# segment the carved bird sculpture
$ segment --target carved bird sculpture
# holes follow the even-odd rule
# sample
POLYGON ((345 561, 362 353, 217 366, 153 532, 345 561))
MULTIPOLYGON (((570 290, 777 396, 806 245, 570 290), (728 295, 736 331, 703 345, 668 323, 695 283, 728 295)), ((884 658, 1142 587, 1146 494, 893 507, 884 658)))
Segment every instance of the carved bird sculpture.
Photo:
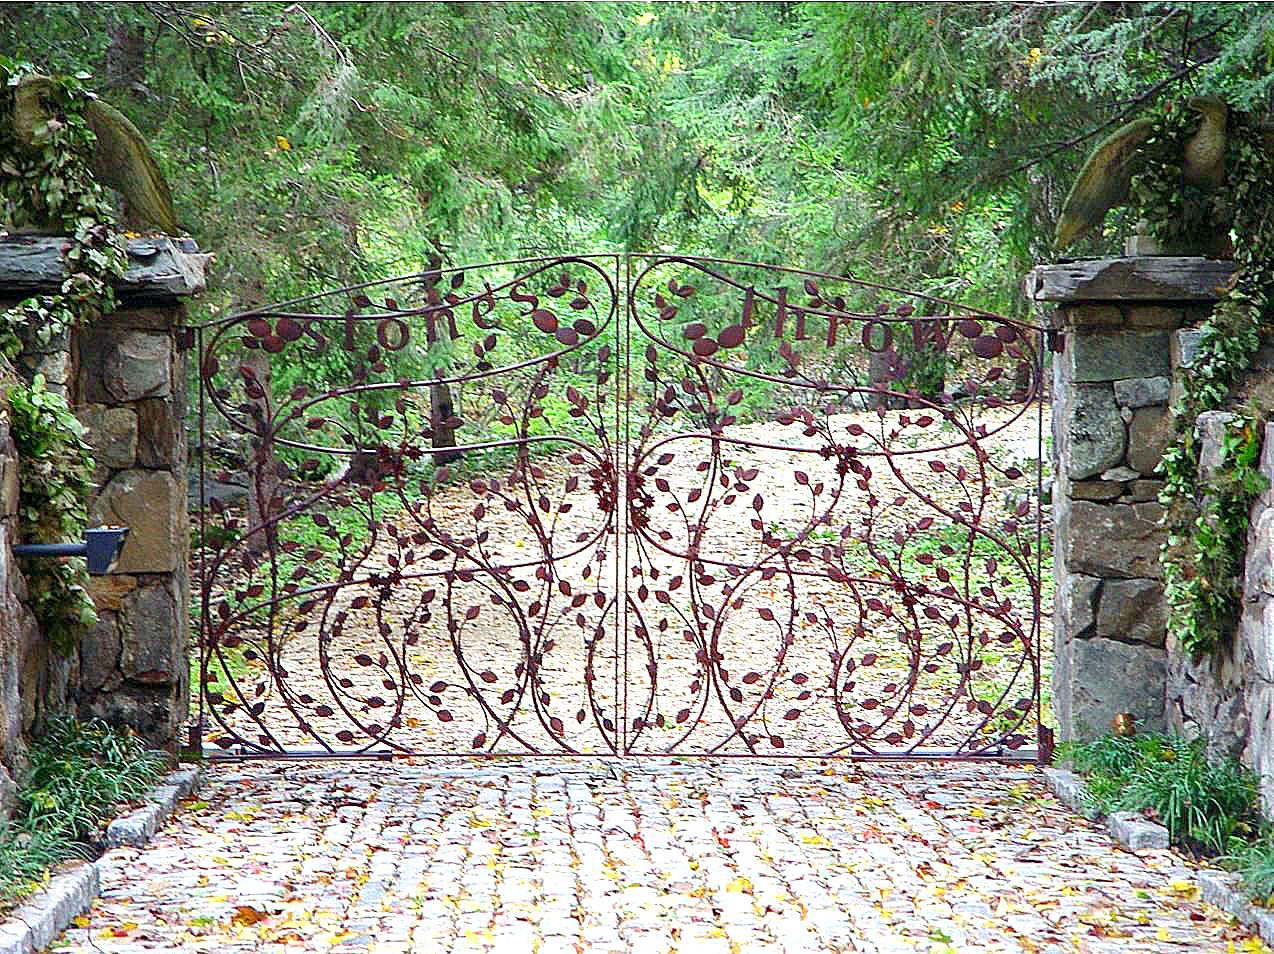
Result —
MULTIPOLYGON (((84 115, 97 140, 90 165, 97 182, 121 192, 125 205, 124 224, 135 229, 153 229, 175 235, 178 230, 169 187, 142 134, 131 121, 116 109, 94 98, 86 104, 84 115)), ((47 76, 31 75, 20 81, 14 92, 13 126, 16 141, 20 147, 34 148, 37 128, 55 116, 56 86, 47 76)))
MULTIPOLYGON (((1125 125, 1105 139, 1089 156, 1068 195, 1056 227, 1055 238, 1059 248, 1065 248, 1101 224, 1108 210, 1127 203, 1132 176, 1137 172, 1140 149, 1153 131, 1154 122, 1147 118, 1142 118, 1125 125)), ((1184 181, 1205 191, 1217 190, 1225 182, 1225 161, 1227 106, 1222 100, 1208 97, 1192 97, 1185 105, 1201 115, 1200 127, 1185 145, 1182 165, 1184 181)))

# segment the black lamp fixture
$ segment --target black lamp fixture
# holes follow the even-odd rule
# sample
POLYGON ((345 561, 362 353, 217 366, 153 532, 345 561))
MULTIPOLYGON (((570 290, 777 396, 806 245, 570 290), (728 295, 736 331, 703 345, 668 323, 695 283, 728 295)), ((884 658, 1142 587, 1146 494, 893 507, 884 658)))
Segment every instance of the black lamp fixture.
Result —
POLYGON ((34 557, 86 557, 88 572, 92 575, 101 575, 109 573, 117 562, 129 531, 128 527, 100 527, 86 529, 84 542, 77 544, 27 544, 15 545, 12 549, 15 555, 34 557))

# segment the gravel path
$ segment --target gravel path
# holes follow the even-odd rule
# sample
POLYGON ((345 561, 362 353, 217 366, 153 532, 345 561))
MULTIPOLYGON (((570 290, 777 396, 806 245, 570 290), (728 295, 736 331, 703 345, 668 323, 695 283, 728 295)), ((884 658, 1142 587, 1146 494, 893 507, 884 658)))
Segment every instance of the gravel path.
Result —
POLYGON ((213 766, 203 801, 189 804, 149 847, 108 852, 104 895, 56 949, 114 954, 154 951, 534 952, 538 954, 621 952, 1105 952, 1260 952, 1266 949, 1197 898, 1193 865, 1166 851, 1127 852, 1116 848, 1101 829, 1065 811, 1044 790, 1034 769, 937 763, 858 766, 843 762, 594 762, 508 759, 495 762, 222 764, 213 766))

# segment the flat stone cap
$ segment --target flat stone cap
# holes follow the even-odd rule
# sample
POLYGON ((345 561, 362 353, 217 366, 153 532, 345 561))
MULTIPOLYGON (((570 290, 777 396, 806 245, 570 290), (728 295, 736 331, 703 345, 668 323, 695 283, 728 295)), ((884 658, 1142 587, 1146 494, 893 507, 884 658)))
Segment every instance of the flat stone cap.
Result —
MULTIPOLYGON (((205 271, 211 256, 201 253, 193 240, 157 236, 127 240, 128 268, 115 288, 122 298, 172 299, 194 295, 205 290, 205 271)), ((58 291, 64 276, 63 256, 68 240, 60 236, 7 235, 0 238, 0 296, 13 296, 58 291)))
POLYGON ((1219 299, 1235 268, 1231 261, 1181 256, 1142 256, 1098 259, 1083 259, 1051 265, 1037 266, 1028 273, 1024 285, 1026 298, 1037 301, 1065 302, 1088 301, 1138 301, 1211 302, 1219 299))

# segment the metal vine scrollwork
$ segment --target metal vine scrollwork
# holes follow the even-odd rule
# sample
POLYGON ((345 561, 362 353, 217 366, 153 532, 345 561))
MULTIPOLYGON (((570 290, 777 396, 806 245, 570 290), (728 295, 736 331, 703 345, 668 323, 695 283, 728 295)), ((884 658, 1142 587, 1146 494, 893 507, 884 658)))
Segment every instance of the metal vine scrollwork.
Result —
POLYGON ((208 745, 237 753, 393 751, 416 753, 1006 755, 1035 745, 1041 701, 1040 331, 1019 322, 851 279, 678 256, 575 256, 428 272, 256 310, 199 329, 202 437, 200 734, 208 745))

